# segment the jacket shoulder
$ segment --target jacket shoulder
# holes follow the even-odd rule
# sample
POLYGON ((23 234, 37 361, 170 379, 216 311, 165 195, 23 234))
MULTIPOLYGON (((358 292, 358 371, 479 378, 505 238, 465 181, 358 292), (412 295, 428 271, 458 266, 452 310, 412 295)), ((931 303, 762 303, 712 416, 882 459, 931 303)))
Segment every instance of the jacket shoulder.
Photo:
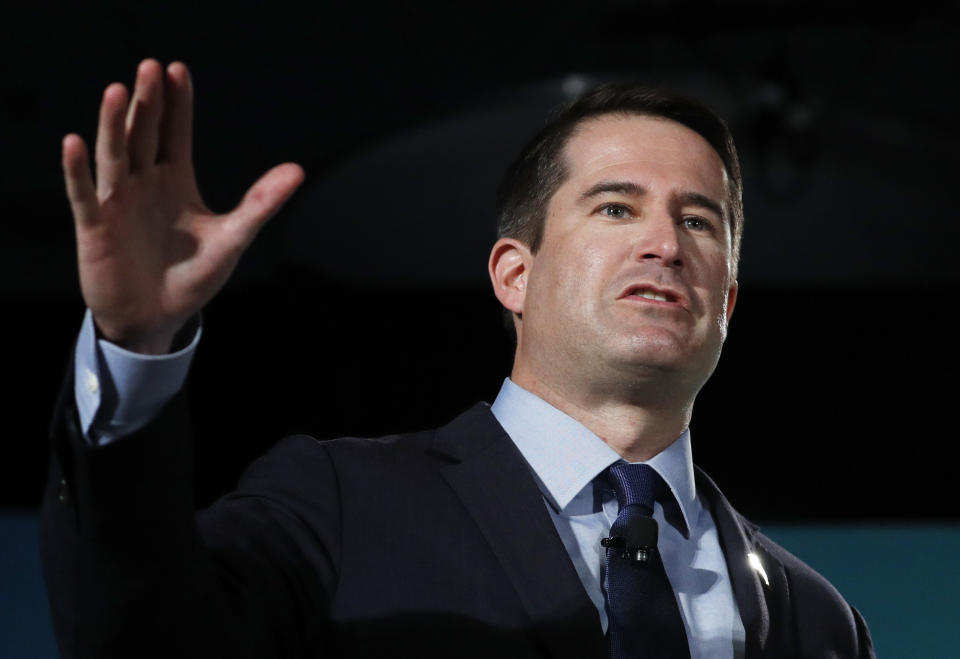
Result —
POLYGON ((850 648, 850 654, 842 656, 869 657, 875 656, 869 631, 861 614, 849 604, 831 582, 804 561, 760 531, 756 531, 754 538, 755 546, 761 549, 783 567, 788 584, 792 608, 797 629, 797 640, 800 647, 811 645, 815 647, 850 648))
MULTIPOLYGON (((388 435, 374 438, 346 437, 321 441, 322 446, 337 463, 361 458, 367 467, 372 466, 365 461, 382 459, 389 462, 406 458, 425 458, 429 461, 456 462, 482 450, 489 445, 507 436, 496 420, 487 403, 479 402, 440 427, 388 435)), ((294 443, 304 441, 302 437, 289 437, 284 441, 294 443)))
POLYGON ((766 602, 765 609, 780 642, 786 643, 795 654, 790 656, 809 657, 833 656, 838 657, 867 658, 875 656, 867 627, 860 613, 852 607, 826 578, 797 556, 762 532, 758 526, 733 508, 713 481, 702 470, 697 469, 698 492, 704 497, 712 512, 726 552, 754 554, 749 560, 750 567, 742 571, 728 560, 734 580, 757 584, 753 587, 766 602), (748 573, 755 573, 747 581, 741 578, 748 573))

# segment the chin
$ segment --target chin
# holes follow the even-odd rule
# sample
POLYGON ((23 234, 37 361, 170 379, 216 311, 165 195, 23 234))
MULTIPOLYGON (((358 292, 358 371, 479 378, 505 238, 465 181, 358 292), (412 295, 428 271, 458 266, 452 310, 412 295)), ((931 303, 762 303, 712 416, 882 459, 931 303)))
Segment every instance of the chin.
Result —
POLYGON ((681 359, 697 351, 690 348, 691 339, 688 335, 661 328, 644 328, 625 337, 621 341, 626 352, 640 356, 646 356, 656 359, 681 359))
POLYGON ((684 340, 672 333, 666 332, 654 332, 641 335, 633 335, 621 343, 612 353, 617 355, 616 360, 634 370, 641 372, 676 373, 701 373, 707 370, 712 371, 718 361, 720 352, 719 347, 708 350, 705 344, 691 346, 688 337, 684 340))

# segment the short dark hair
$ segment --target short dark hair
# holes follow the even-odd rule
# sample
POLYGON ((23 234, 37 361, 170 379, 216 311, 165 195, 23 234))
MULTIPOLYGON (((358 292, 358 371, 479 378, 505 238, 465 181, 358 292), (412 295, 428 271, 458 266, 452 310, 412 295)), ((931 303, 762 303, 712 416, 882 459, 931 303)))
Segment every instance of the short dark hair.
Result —
POLYGON ((632 83, 616 82, 596 87, 557 109, 547 124, 524 148, 508 169, 501 184, 497 200, 499 214, 498 237, 510 237, 523 241, 535 254, 541 244, 549 201, 569 175, 563 153, 567 143, 584 120, 609 115, 633 115, 658 117, 675 121, 697 132, 716 150, 724 165, 728 180, 728 203, 734 271, 736 270, 743 227, 742 180, 739 161, 731 132, 722 118, 711 109, 697 100, 664 90, 632 83))

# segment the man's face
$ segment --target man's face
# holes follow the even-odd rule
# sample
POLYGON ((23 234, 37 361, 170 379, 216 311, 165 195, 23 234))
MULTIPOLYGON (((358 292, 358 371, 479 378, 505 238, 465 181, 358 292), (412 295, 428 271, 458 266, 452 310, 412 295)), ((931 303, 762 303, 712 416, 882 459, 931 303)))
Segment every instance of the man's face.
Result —
POLYGON ((610 115, 584 121, 565 148, 568 177, 549 202, 542 243, 526 267, 519 354, 535 363, 540 377, 615 378, 671 372, 696 392, 711 374, 717 362, 736 297, 736 283, 732 278, 731 247, 725 170, 718 154, 698 133, 676 122, 651 117, 610 115))

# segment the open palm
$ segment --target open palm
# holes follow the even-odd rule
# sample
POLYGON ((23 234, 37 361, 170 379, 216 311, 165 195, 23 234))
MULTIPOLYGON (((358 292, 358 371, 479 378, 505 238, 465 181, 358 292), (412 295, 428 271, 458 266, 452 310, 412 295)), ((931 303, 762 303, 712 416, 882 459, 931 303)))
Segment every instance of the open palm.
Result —
POLYGON ((145 60, 139 66, 132 100, 119 82, 106 88, 101 106, 95 152, 96 182, 91 175, 86 145, 77 134, 63 138, 63 173, 75 223, 81 291, 100 332, 111 341, 137 352, 160 353, 168 350, 177 331, 214 296, 227 281, 241 255, 263 225, 291 195, 304 178, 303 170, 293 162, 274 167, 256 182, 233 211, 217 216, 204 205, 197 187, 191 159, 192 108, 193 94, 189 73, 183 63, 171 63, 165 71, 156 60, 145 60))

